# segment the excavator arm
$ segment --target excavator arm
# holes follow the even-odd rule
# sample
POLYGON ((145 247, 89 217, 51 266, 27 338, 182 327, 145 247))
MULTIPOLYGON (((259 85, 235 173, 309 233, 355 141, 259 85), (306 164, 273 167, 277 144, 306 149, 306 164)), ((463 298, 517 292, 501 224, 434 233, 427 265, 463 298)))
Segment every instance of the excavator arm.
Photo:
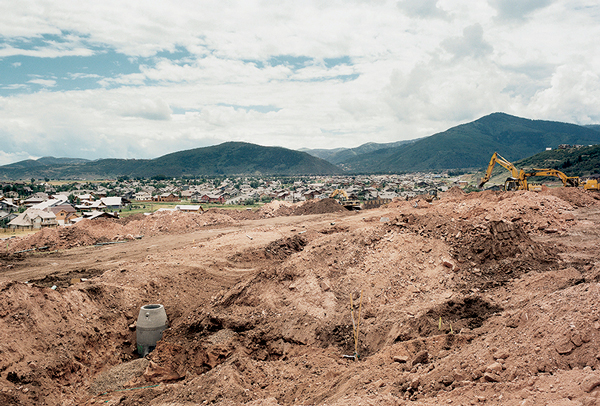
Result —
POLYGON ((330 198, 336 198, 338 195, 341 196, 341 199, 346 200, 350 199, 346 192, 342 189, 336 189, 335 191, 331 193, 330 198))
POLYGON ((579 177, 570 177, 562 172, 555 169, 541 169, 535 168, 530 172, 525 173, 525 178, 533 176, 552 176, 560 178, 562 182, 564 187, 578 187, 580 183, 579 177))
POLYGON ((524 177, 523 178, 524 173, 523 170, 519 170, 511 163, 501 156, 496 152, 492 156, 485 175, 481 180, 478 186, 479 186, 480 190, 486 182, 491 178, 492 172, 495 165, 497 163, 501 165, 511 173, 511 178, 521 181, 524 177))

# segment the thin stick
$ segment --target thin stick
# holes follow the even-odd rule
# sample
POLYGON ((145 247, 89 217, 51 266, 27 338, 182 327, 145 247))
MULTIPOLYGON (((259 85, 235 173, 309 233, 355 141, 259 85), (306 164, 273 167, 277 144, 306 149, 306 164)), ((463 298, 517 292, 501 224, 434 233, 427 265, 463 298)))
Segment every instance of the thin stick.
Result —
POLYGON ((362 304, 362 289, 361 291, 359 305, 359 310, 357 324, 355 338, 355 353, 358 359, 358 345, 359 333, 360 323, 360 319, 362 304))

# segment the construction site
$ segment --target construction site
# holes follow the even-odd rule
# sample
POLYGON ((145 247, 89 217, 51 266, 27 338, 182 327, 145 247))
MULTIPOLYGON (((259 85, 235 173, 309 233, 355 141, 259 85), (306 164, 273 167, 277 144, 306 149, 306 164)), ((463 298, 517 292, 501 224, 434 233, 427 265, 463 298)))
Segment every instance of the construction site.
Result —
POLYGON ((83 220, 73 226, 45 229, 30 235, 3 241, 0 251, 0 405, 140 405, 165 406, 210 405, 228 406, 355 405, 600 405, 600 228, 600 193, 595 190, 541 187, 539 191, 486 191, 467 194, 455 187, 433 199, 395 200, 381 207, 367 210, 347 210, 332 198, 292 204, 275 201, 253 211, 210 209, 201 213, 161 212, 118 219, 83 220), (169 322, 152 352, 142 358, 136 345, 136 330, 141 306, 162 304, 169 322))

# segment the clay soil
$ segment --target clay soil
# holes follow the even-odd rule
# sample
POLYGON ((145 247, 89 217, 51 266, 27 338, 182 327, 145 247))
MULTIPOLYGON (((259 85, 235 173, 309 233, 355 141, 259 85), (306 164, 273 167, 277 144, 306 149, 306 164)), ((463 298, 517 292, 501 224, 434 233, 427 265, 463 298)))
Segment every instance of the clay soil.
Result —
POLYGON ((599 194, 576 189, 545 189, 541 192, 487 192, 468 194, 453 188, 431 204, 423 200, 394 201, 386 207, 358 212, 348 212, 331 200, 292 205, 276 202, 254 211, 211 210, 201 214, 170 212, 135 216, 124 221, 96 220, 3 241, 0 250, 0 405, 245 405, 249 406, 318 405, 600 405, 600 265, 598 261, 600 210, 599 194), (153 352, 141 359, 135 351, 135 325, 140 306, 160 302, 166 309, 170 324, 153 352))

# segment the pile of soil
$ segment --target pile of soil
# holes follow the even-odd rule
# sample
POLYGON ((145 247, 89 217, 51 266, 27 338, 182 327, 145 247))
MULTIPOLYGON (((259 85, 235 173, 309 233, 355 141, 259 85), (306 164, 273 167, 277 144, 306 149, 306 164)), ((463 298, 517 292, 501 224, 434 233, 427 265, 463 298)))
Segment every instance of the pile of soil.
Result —
POLYGON ((336 200, 329 198, 325 199, 319 200, 308 200, 301 204, 295 207, 291 215, 297 216, 301 215, 322 214, 329 213, 344 212, 346 209, 339 204, 336 200))
POLYGON ((277 200, 273 200, 273 201, 262 206, 258 211, 266 218, 273 217, 288 216, 292 214, 294 205, 293 203, 277 200))

